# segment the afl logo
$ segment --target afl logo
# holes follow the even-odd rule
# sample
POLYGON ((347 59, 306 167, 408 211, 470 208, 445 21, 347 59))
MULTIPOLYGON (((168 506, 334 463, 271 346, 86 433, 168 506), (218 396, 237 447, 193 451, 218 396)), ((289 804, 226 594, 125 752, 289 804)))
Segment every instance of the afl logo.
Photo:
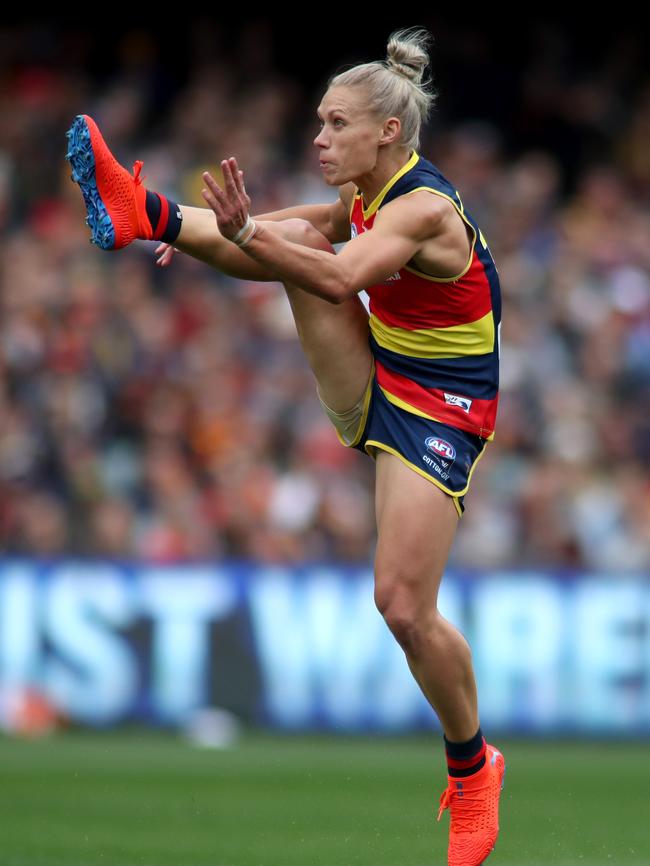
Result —
POLYGON ((439 457, 445 458, 451 461, 455 460, 456 452, 454 446, 447 441, 436 437, 426 437, 425 444, 427 449, 439 457))
POLYGON ((357 228, 355 224, 352 221, 351 226, 351 238, 355 238, 358 234, 357 228))

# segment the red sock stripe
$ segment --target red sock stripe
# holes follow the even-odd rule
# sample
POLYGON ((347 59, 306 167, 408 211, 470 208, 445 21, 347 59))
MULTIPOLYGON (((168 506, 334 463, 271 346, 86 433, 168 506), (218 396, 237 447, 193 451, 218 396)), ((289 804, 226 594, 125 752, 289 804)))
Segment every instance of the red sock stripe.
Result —
POLYGON ((166 197, 156 193, 161 203, 161 207, 159 219, 153 235, 153 239, 159 239, 167 226, 169 213, 169 205, 166 197))
POLYGON ((476 755, 468 759, 456 759, 452 758, 447 755, 447 763, 450 768, 457 769, 466 769, 471 767, 475 764, 479 762, 486 752, 486 742, 484 737, 482 747, 476 755))

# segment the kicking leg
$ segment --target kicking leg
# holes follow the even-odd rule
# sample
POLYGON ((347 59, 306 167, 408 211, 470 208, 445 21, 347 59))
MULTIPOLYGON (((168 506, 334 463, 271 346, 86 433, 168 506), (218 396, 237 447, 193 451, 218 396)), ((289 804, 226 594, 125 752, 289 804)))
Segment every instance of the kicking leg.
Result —
MULTIPOLYGON (((183 217, 179 234, 173 244, 174 247, 217 268, 230 276, 261 281, 279 280, 277 276, 260 263, 256 262, 220 234, 212 209, 178 205, 183 217)), ((301 205, 259 215, 253 215, 254 221, 277 222, 300 219, 307 220, 321 235, 327 228, 331 206, 324 204, 313 205, 301 205)), ((160 257, 166 265, 171 258, 171 248, 166 245, 160 245, 160 257)), ((299 237, 295 230, 287 236, 292 239, 299 237)), ((331 245, 328 240, 325 248, 332 252, 331 245)), ((315 244, 314 240, 305 242, 315 244)))
MULTIPOLYGON (((178 205, 183 216, 180 232, 172 246, 232 277, 256 281, 279 281, 278 276, 261 264, 255 261, 230 241, 224 238, 220 233, 212 210, 182 205, 178 205)), ((165 257, 161 256, 163 264, 167 264, 171 256, 171 251, 168 247, 165 257)))
MULTIPOLYGON (((359 297, 355 296, 342 304, 332 304, 303 290, 298 286, 285 281, 284 285, 296 324, 297 332, 307 359, 316 378, 321 399, 334 413, 344 413, 357 403, 364 394, 372 368, 372 358, 368 344, 369 324, 367 311, 359 297)), ((190 208, 183 206, 183 223, 179 238, 173 245, 232 276, 256 280, 279 280, 278 276, 268 271, 235 245, 220 235, 211 209, 190 208)), ((264 222, 265 227, 289 241, 336 254, 330 241, 307 220, 296 218, 266 221, 277 214, 269 214, 255 220, 264 222)), ((320 219, 314 211, 314 220, 320 219)))
MULTIPOLYGON (((146 188, 143 183, 142 161, 135 161, 133 175, 114 158, 94 120, 87 115, 78 115, 67 132, 68 148, 66 155, 72 169, 71 179, 79 184, 87 210, 86 221, 91 230, 91 242, 105 250, 120 250, 138 239, 149 240, 174 237, 173 246, 217 268, 230 276, 259 281, 274 281, 279 279, 277 274, 262 266, 221 236, 212 210, 176 204, 146 188)), ((322 232, 328 224, 330 205, 304 205, 255 217, 265 221, 287 220, 298 217, 306 218, 322 232)), ((170 245, 167 249, 166 264, 174 250, 170 245)))
MULTIPOLYGON (((333 412, 344 413, 357 403, 365 392, 372 371, 372 357, 368 341, 369 331, 369 315, 358 294, 341 304, 333 304, 303 290, 298 286, 285 281, 284 285, 290 303, 302 347, 317 381, 320 398, 333 412)), ((335 250, 329 241, 306 220, 292 219, 283 221, 266 223, 266 228, 279 233, 288 240, 335 254, 335 250)))

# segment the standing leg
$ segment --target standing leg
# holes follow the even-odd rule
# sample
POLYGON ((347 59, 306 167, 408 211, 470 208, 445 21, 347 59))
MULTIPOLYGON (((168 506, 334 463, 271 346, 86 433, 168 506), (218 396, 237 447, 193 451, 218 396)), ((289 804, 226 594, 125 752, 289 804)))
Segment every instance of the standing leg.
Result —
POLYGON ((379 533, 375 567, 375 600, 389 627, 404 650, 411 671, 439 718, 443 728, 448 769, 448 785, 441 797, 438 820, 447 806, 451 811, 447 866, 480 866, 493 848, 499 832, 498 806, 505 768, 504 756, 494 747, 486 743, 479 725, 476 685, 469 646, 462 634, 439 613, 437 606, 438 590, 458 523, 458 514, 450 496, 407 466, 396 455, 379 450, 377 455, 376 508, 379 533))
POLYGON ((375 565, 375 601, 387 624, 404 650, 410 668, 421 689, 440 719, 445 734, 451 741, 466 741, 475 734, 479 725, 476 687, 469 646, 463 635, 441 615, 437 607, 438 591, 459 519, 451 497, 435 485, 413 471, 394 455, 380 450, 377 455, 376 506, 378 537, 375 565))

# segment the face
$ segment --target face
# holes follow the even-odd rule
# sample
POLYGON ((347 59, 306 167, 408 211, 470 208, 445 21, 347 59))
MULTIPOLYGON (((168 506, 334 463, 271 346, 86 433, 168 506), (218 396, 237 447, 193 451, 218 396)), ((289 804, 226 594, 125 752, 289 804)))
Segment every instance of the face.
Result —
POLYGON ((340 185, 357 178, 372 170, 376 164, 378 147, 382 137, 382 124, 370 114, 364 104, 365 93, 363 87, 349 87, 339 86, 330 88, 325 94, 317 110, 320 132, 313 142, 319 151, 319 160, 324 180, 329 185, 340 185))

